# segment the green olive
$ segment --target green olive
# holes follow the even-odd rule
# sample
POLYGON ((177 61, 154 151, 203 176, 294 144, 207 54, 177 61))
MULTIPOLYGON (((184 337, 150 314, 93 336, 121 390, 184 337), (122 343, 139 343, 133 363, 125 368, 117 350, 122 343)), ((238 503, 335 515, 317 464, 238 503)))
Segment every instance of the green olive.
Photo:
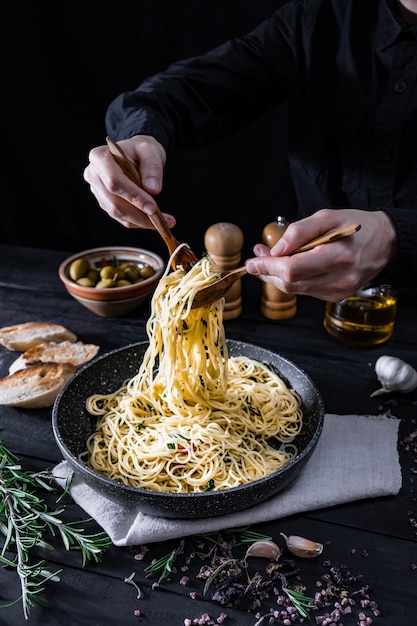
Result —
POLYGON ((102 279, 96 284, 96 288, 99 289, 111 288, 115 286, 115 282, 110 278, 104 278, 106 279, 102 279))
POLYGON ((103 289, 127 286, 141 282, 155 274, 155 270, 150 264, 141 264, 137 265, 132 262, 125 261, 119 265, 112 265, 110 261, 104 261, 106 265, 101 262, 102 268, 92 267, 86 258, 82 257, 72 262, 69 268, 69 275, 78 285, 89 287, 95 287, 98 289, 103 289))
POLYGON ((100 278, 100 274, 98 270, 94 268, 91 268, 87 274, 86 277, 90 279, 92 281, 94 285, 98 282, 100 278))
POLYGON ((140 271, 138 267, 133 265, 129 265, 125 270, 125 278, 132 282, 135 282, 140 275, 140 271))
POLYGON ((145 279, 150 277, 154 275, 155 274, 155 270, 152 266, 148 265, 144 265, 141 269, 140 267, 140 273, 141 277, 145 279))
POLYGON ((119 266, 116 268, 115 279, 116 277, 118 281, 119 280, 125 279, 126 275, 125 277, 126 270, 125 269, 119 266))
POLYGON ((96 281, 90 280, 92 279, 87 276, 85 276, 80 278, 76 281, 79 285, 87 287, 95 287, 96 283, 96 281))
POLYGON ((105 265, 100 271, 100 278, 103 279, 113 279, 117 272, 117 268, 113 266, 109 265, 105 265))
POLYGON ((73 261, 70 266, 69 270, 69 274, 72 280, 76 281, 80 278, 86 275, 90 268, 90 264, 86 258, 80 258, 73 261))

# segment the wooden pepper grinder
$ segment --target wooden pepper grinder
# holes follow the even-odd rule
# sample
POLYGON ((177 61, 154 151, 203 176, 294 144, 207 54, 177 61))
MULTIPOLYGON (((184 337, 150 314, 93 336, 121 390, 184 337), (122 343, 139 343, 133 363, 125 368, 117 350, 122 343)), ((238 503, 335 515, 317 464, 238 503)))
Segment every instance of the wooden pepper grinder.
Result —
MULTIPOLYGON (((297 301, 296 296, 284 293, 277 288, 270 284, 262 282, 261 304, 260 309, 262 314, 266 317, 273 320, 292 318, 296 314, 297 308, 297 301)), ((284 217, 278 216, 276 220, 267 224, 264 229, 262 235, 262 242, 271 249, 280 238, 286 230, 288 223, 284 217)))
MULTIPOLYGON (((204 241, 205 247, 209 255, 218 266, 221 271, 229 271, 239 266, 244 239, 243 233, 239 227, 231 223, 225 222, 219 222, 209 227, 205 234, 204 241)), ((232 286, 225 296, 225 304, 223 314, 223 318, 227 320, 236 318, 242 313, 241 281, 239 278, 232 286)))

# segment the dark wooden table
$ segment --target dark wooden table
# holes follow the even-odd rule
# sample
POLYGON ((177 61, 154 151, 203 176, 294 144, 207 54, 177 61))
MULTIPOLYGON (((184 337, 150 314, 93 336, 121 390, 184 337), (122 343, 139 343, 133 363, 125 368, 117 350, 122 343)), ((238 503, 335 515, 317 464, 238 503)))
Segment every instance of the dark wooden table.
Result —
MULTIPOLYGON (((299 296, 297 315, 288 321, 270 322, 259 314, 260 282, 247 276, 243 282, 244 310, 240 318, 225 322, 227 337, 267 347, 290 359, 308 373, 320 390, 328 413, 379 414, 389 411, 401 420, 398 443, 404 482, 398 496, 369 499, 254 526, 252 530, 280 539, 279 532, 320 540, 326 545, 323 554, 316 559, 296 561, 308 595, 315 595, 317 581, 332 567, 349 572, 372 586, 370 598, 378 604, 380 615, 376 616, 367 608, 366 613, 378 626, 415 626, 417 617, 417 508, 415 486, 417 471, 417 392, 369 398, 377 386, 373 364, 380 355, 392 354, 417 367, 417 337, 416 306, 400 301, 394 335, 386 345, 369 349, 348 348, 327 335, 322 326, 324 303, 299 296)), ((179 539, 150 545, 143 561, 135 559, 139 547, 123 548, 112 546, 106 550, 100 563, 90 562, 83 568, 79 551, 66 552, 57 539, 54 552, 39 553, 52 570, 63 569, 60 583, 47 583, 44 595, 50 604, 47 608, 35 606, 30 613, 29 624, 79 626, 131 624, 182 626, 186 618, 192 620, 206 614, 215 620, 223 612, 227 614, 226 625, 253 626, 259 618, 245 608, 222 607, 203 595, 204 583, 195 576, 202 564, 194 562, 188 572, 188 585, 181 584, 181 568, 157 588, 152 587, 154 580, 145 577, 144 568, 152 559, 164 556, 178 546, 179 539), (137 600, 135 589, 123 581, 134 572, 143 596, 137 600)), ((95 316, 70 297, 60 283, 57 272, 58 264, 70 253, 1 245, 0 250, 0 327, 35 320, 49 321, 65 325, 82 340, 100 345, 101 353, 146 339, 145 325, 149 312, 149 302, 128 317, 107 319, 95 316)), ((51 428, 51 409, 29 410, 0 407, 0 436, 7 448, 20 457, 23 468, 29 470, 51 468, 62 459, 51 428)), ((17 573, 2 568, 0 572, 0 605, 20 595, 17 573)), ((21 603, 0 610, 0 624, 20 625, 25 623, 21 603)), ((86 519, 86 514, 67 495, 64 519, 86 519)), ((17 355, 0 346, 0 376, 7 375, 9 364, 17 355)), ((348 626, 359 624, 358 607, 354 607, 352 615, 341 618, 339 623, 348 626)), ((274 602, 273 597, 264 603, 260 615, 268 613, 274 602)), ((263 624, 284 622, 265 618, 263 624)), ((312 613, 311 623, 315 624, 316 616, 325 612, 312 613)), ((317 489, 322 487, 318 476, 317 489)))

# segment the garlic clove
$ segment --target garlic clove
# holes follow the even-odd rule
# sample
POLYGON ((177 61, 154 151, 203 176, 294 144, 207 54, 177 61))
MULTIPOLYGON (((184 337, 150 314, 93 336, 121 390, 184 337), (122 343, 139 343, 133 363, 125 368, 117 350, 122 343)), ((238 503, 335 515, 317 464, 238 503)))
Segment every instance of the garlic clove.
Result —
POLYGON ((373 397, 374 397, 388 393, 392 392, 391 391, 391 390, 384 387, 381 387, 370 394, 371 399, 373 397))
POLYGON ((257 557, 264 557, 269 559, 278 561, 282 553, 281 549, 272 541, 268 540, 259 540, 250 545, 246 553, 245 558, 250 556, 257 557))
POLYGON ((370 397, 374 397, 386 393, 393 391, 399 391, 405 393, 413 391, 417 386, 417 371, 409 364, 396 357, 385 355, 378 358, 375 365, 375 371, 378 379, 381 383, 382 387, 372 393, 370 397))
POLYGON ((321 554, 323 550, 323 545, 317 542, 296 535, 292 535, 288 536, 281 532, 281 536, 283 537, 290 552, 296 556, 304 558, 313 558, 321 554))

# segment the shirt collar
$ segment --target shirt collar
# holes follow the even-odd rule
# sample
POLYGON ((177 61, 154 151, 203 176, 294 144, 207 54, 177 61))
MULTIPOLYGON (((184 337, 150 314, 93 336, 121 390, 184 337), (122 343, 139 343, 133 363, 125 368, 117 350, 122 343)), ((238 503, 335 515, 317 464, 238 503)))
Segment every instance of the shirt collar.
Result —
POLYGON ((403 20, 396 5, 395 0, 382 0, 380 3, 377 32, 376 45, 378 50, 382 50, 392 45, 399 36, 406 28, 410 28, 403 20))

